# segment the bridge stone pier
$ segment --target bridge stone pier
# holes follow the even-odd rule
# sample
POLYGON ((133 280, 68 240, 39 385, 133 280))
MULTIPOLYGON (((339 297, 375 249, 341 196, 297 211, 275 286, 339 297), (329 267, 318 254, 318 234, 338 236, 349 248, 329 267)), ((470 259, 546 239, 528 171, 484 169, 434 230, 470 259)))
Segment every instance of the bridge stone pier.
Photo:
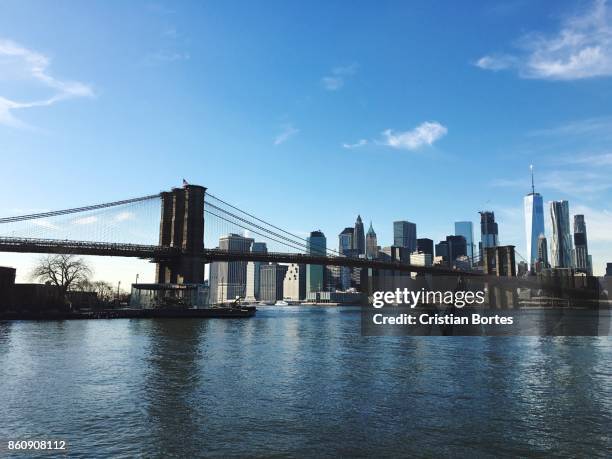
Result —
POLYGON ((157 283, 194 283, 201 284, 204 280, 204 263, 202 257, 202 252, 204 248, 204 203, 206 188, 198 185, 187 185, 182 188, 173 188, 170 192, 161 192, 161 216, 159 238, 159 246, 177 248, 182 252, 180 257, 167 260, 158 260, 156 273, 157 283))

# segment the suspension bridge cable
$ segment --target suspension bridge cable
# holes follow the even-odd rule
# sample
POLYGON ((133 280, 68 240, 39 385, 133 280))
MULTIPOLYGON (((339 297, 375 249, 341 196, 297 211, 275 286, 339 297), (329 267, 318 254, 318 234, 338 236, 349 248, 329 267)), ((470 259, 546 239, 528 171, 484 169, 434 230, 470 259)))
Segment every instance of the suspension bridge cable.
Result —
MULTIPOLYGON (((224 209, 218 207, 211 203, 207 203, 207 205, 223 213, 239 220, 249 225, 259 229, 273 235, 278 238, 284 239, 292 244, 301 245, 304 249, 308 249, 309 247, 308 245, 303 243, 292 240, 284 236, 265 228, 258 225, 228 211, 224 209)), ((269 237, 271 236, 263 235, 265 237, 269 237)))
POLYGON ((161 194, 155 194, 141 197, 107 203, 88 206, 63 210, 32 214, 10 217, 0 218, 0 224, 51 217, 94 210, 112 207, 159 198, 161 194))
MULTIPOLYGON (((274 225, 251 214, 219 198, 212 194, 207 192, 205 196, 211 197, 216 200, 244 214, 252 218, 273 228, 295 238, 308 243, 305 239, 299 236, 285 230, 274 225)), ((326 248, 326 250, 330 251, 336 254, 340 255, 340 253, 333 249, 326 248)))
POLYGON ((263 234, 248 227, 244 226, 232 221, 225 218, 209 210, 205 210, 205 212, 216 217, 221 219, 231 224, 242 228, 246 230, 267 238, 286 246, 293 248, 297 250, 304 250, 304 247, 298 247, 283 241, 279 241, 273 238, 268 235, 263 234))

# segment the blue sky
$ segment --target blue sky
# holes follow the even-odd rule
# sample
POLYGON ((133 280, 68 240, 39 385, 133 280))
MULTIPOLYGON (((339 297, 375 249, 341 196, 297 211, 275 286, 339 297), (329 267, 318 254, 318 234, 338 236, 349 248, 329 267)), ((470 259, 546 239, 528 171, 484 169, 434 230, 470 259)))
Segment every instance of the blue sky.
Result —
MULTIPOLYGON (((584 213, 596 272, 601 274, 612 253, 612 5, 602 1, 488 1, 338 2, 230 1, 204 2, 102 2, 2 0, 0 4, 0 207, 2 216, 33 209, 57 209, 144 195, 179 185, 182 178, 206 186, 215 194, 289 230, 303 232, 321 228, 336 245, 338 233, 361 213, 367 225, 371 218, 382 246, 392 243, 392 220, 406 219, 418 224, 418 236, 439 240, 452 233, 455 220, 473 220, 477 231, 478 210, 493 209, 500 224, 500 241, 525 252, 522 199, 529 190, 529 163, 536 167, 536 186, 546 200, 569 199, 571 213, 584 213)), ((128 282, 137 271, 148 277, 153 269, 144 262, 95 260, 96 277, 128 282)), ((0 254, 0 263, 18 266, 22 280, 32 257, 0 254)))

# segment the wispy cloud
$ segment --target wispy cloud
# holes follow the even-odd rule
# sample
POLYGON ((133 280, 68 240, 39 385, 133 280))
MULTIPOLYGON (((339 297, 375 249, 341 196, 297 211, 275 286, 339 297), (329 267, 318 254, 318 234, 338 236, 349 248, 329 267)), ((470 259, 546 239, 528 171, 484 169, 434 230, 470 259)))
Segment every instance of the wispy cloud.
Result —
POLYGON ((119 222, 121 222, 135 219, 135 216, 133 212, 125 211, 119 213, 114 217, 114 221, 119 222))
POLYGON ((399 149, 412 150, 417 150, 427 145, 431 146, 435 142, 447 134, 448 130, 445 126, 435 121, 428 121, 421 124, 414 129, 402 132, 398 132, 388 129, 382 133, 383 139, 381 143, 388 146, 399 149))
POLYGON ((545 136, 580 137, 582 139, 595 136, 599 139, 603 137, 609 138, 612 131, 612 117, 596 117, 570 121, 550 128, 533 130, 529 132, 529 136, 534 137, 545 136))
POLYGON ((612 76, 612 11, 606 0, 595 0, 588 9, 565 19, 556 33, 549 35, 534 32, 525 35, 518 40, 518 52, 513 54, 499 53, 484 56, 476 61, 475 65, 483 69, 496 71, 513 68, 517 70, 520 77, 525 78, 552 80, 574 80, 587 78, 612 76))
POLYGON ((347 78, 355 74, 358 70, 358 66, 356 63, 346 66, 340 66, 333 68, 330 75, 325 76, 321 79, 321 83, 326 90, 331 91, 335 91, 341 89, 344 85, 347 78))
MULTIPOLYGON (((539 173, 536 180, 536 188, 539 190, 556 192, 562 195, 578 197, 584 199, 592 199, 612 189, 612 182, 609 171, 585 168, 572 169, 552 170, 539 173)), ((496 179, 490 182, 490 186, 523 190, 526 192, 530 189, 530 183, 526 173, 524 178, 517 179, 513 178, 509 179, 505 178, 496 179)))
POLYGON ((188 52, 176 51, 158 51, 147 54, 144 59, 144 65, 155 65, 168 63, 180 61, 188 61, 191 57, 188 52))
POLYGON ((98 218, 95 216, 89 216, 80 218, 74 220, 74 223, 80 225, 89 225, 97 222, 98 218))
POLYGON ((21 81, 30 80, 52 91, 48 97, 26 102, 10 99, 8 95, 0 95, 0 123, 12 127, 26 127, 28 126, 14 115, 14 111, 28 108, 48 106, 67 99, 81 97, 93 97, 94 93, 91 87, 81 82, 57 79, 49 74, 50 59, 42 54, 29 49, 13 41, 5 39, 0 39, 0 76, 21 81))
POLYGON ((274 145, 279 145, 285 142, 298 133, 299 133, 299 129, 296 128, 289 124, 284 125, 282 130, 276 137, 274 141, 274 145))
POLYGON ((348 143, 344 143, 342 144, 343 148, 348 149, 353 149, 357 148, 362 147, 368 144, 368 141, 365 139, 361 139, 354 143, 350 144, 348 143))

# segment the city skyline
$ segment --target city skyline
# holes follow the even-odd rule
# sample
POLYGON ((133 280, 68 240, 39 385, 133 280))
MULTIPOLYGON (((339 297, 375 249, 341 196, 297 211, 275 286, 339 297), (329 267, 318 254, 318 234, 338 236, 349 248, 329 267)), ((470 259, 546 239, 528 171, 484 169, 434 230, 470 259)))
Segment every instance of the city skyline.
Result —
MULTIPOLYGON (((612 256, 611 160, 609 72, 610 47, 601 38, 609 28, 610 6, 608 2, 556 2, 553 6, 480 2, 457 24, 458 4, 440 11, 426 2, 405 5, 372 5, 350 12, 339 3, 318 3, 306 12, 295 6, 271 3, 248 12, 223 3, 170 5, 136 2, 112 7, 127 20, 120 24, 104 23, 110 8, 101 2, 59 8, 40 2, 8 2, 0 6, 0 145, 8 173, 0 186, 0 207, 9 215, 83 205, 158 191, 185 177, 272 221, 291 221, 291 230, 304 236, 317 227, 331 238, 359 215, 373 223, 381 246, 393 239, 389 222, 405 220, 418 223, 418 236, 440 241, 453 232, 453 222, 470 221, 478 227, 478 210, 494 210, 501 244, 514 244, 521 255, 526 253, 522 197, 531 189, 525 167, 533 163, 538 173, 538 190, 546 201, 569 200, 572 214, 585 216, 594 273, 601 275, 612 256), (560 48, 555 56, 563 63, 590 46, 600 48, 602 63, 577 62, 578 69, 562 65, 547 73, 529 65, 538 57, 550 64, 552 43, 564 33, 579 33, 584 42, 560 48), (526 32, 541 35, 537 50, 513 46, 526 32), (237 181, 263 191, 256 193, 232 184, 237 181), (331 196, 339 205, 327 212, 331 196), (305 165, 321 163, 316 173, 305 165), (361 46, 364 33, 372 46, 361 46), (36 11, 36 28, 31 25, 32 11, 36 11), (408 179, 394 180, 396 171, 408 179)), ((155 277, 151 265, 139 261, 95 260, 95 277, 123 283, 155 277)), ((22 280, 34 257, 2 254, 0 264, 15 265, 22 280)), ((550 247, 550 224, 546 217, 546 236, 550 247)))

